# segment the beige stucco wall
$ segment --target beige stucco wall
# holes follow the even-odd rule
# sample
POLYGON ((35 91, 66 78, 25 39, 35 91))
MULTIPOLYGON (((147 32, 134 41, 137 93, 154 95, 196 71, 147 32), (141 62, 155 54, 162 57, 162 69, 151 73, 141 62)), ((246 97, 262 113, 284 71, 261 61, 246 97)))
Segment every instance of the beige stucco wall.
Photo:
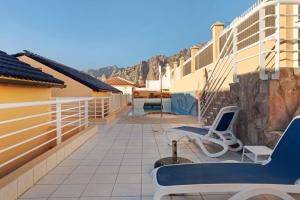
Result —
MULTIPOLYGON (((23 102, 38 101, 49 100, 51 97, 51 88, 34 87, 15 85, 10 85, 0 84, 0 93, 3 94, 0 98, 0 103, 10 103, 23 102)), ((42 113, 49 112, 51 107, 48 105, 43 106, 27 107, 12 109, 0 109, 0 121, 26 116, 42 113)), ((31 126, 49 121, 51 117, 50 115, 46 115, 38 117, 4 124, 0 125, 0 135, 6 134, 15 131, 30 127, 31 126)), ((49 130, 49 125, 44 125, 37 128, 30 130, 8 137, 1 139, 0 144, 2 148, 8 147, 24 140, 35 136, 48 130, 49 130)), ((51 133, 50 133, 39 138, 8 151, 0 155, 0 163, 2 163, 29 149, 42 143, 55 136, 51 133)), ((30 157, 38 154, 51 146, 51 144, 44 146, 28 156, 26 156, 9 165, 8 165, 0 170, 0 175, 19 165, 19 163, 23 163, 27 159, 32 158, 30 157)))
MULTIPOLYGON (((195 71, 185 76, 181 76, 180 80, 176 80, 176 75, 173 76, 171 80, 171 87, 170 91, 173 93, 201 90, 205 84, 206 80, 205 75, 205 68, 207 72, 215 66, 215 62, 209 65, 195 71)), ((245 76, 248 74, 255 72, 259 72, 259 41, 242 49, 237 52, 237 60, 242 62, 237 62, 237 76, 245 76), (254 55, 258 55, 255 57, 249 58, 254 55), (241 60, 247 58, 249 59, 242 61, 241 60)), ((292 59, 295 59, 295 53, 287 52, 280 52, 280 62, 279 64, 280 68, 286 67, 291 68, 295 64, 292 59)), ((220 42, 217 39, 221 33, 222 26, 212 26, 213 52, 215 58, 219 49, 219 44, 214 44, 220 42)), ((265 61, 266 69, 274 74, 275 62, 275 52, 265 54, 266 59, 265 61)), ((233 82, 233 70, 228 75, 221 87, 220 90, 229 90, 229 84, 233 82)), ((294 34, 293 29, 281 29, 280 34, 280 38, 295 38, 294 34)), ((294 19, 290 17, 280 17, 280 25, 289 27, 293 26, 294 19)), ((280 14, 293 14, 293 6, 289 5, 281 5, 280 10, 280 14)), ((275 49, 275 40, 268 40, 265 44, 265 50, 270 51, 275 49)), ((294 50, 293 44, 287 43, 280 43, 280 49, 290 51, 294 50)), ((220 77, 220 73, 223 73, 227 66, 222 64, 223 68, 215 71, 214 74, 215 77, 220 77)), ((222 63, 222 59, 221 59, 219 63, 222 63)), ((232 58, 228 59, 232 61, 232 58)), ((226 59, 227 57, 222 58, 226 59)))

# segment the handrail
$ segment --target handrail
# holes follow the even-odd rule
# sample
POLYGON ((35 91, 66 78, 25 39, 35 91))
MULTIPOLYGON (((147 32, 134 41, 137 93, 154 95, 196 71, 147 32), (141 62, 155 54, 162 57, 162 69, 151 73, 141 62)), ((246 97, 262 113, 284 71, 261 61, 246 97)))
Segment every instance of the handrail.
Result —
POLYGON ((72 133, 76 133, 81 130, 88 127, 91 119, 94 118, 101 119, 105 117, 127 105, 128 95, 117 94, 107 97, 60 97, 52 100, 12 103, 0 103, 0 129, 2 131, 0 135, 0 142, 4 145, 0 147, 0 156, 6 155, 8 151, 10 155, 17 147, 18 149, 17 153, 23 145, 27 146, 17 154, 0 160, 0 168, 4 167, 31 153, 48 145, 56 145, 67 138, 66 135, 72 133), (12 118, 1 113, 2 112, 18 112, 16 117, 12 118), (93 107, 92 106, 95 100, 98 104, 93 107), (24 134, 26 134, 25 138, 18 137, 24 134), (22 108, 26 108, 26 112, 22 112, 22 108), (17 139, 13 142, 13 138, 17 139), (92 112, 90 108, 93 108, 92 112), (52 143, 56 141, 56 144, 52 143))

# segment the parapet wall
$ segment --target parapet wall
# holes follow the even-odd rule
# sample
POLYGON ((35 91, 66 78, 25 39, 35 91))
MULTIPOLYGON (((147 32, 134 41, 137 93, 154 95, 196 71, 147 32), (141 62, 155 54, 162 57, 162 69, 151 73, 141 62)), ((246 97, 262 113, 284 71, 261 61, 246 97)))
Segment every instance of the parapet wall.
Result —
POLYGON ((207 125, 212 123, 213 119, 222 107, 231 105, 235 105, 239 106, 241 110, 239 114, 235 128, 235 133, 245 144, 254 145, 260 144, 272 147, 276 144, 282 133, 293 117, 300 114, 300 76, 294 73, 294 69, 290 68, 280 68, 280 80, 261 80, 258 73, 251 73, 239 76, 239 82, 230 84, 230 90, 218 92, 205 117, 207 125), (213 114, 215 116, 209 116, 213 114))

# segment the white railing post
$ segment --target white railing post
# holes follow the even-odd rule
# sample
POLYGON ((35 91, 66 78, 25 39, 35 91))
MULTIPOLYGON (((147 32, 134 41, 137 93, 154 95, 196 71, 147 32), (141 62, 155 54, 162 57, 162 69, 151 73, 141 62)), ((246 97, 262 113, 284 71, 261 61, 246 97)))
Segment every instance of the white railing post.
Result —
POLYGON ((81 116, 81 102, 79 99, 78 105, 78 109, 79 107, 78 112, 78 117, 79 123, 79 127, 81 127, 81 122, 82 124, 81 119, 82 121, 81 116))
POLYGON ((97 101, 96 103, 97 98, 95 96, 94 98, 94 118, 96 118, 97 114, 97 101))
POLYGON ((237 49, 238 51, 237 44, 238 41, 237 36, 237 28, 235 27, 233 27, 233 79, 234 83, 240 82, 239 81, 237 74, 237 49))
POLYGON ((85 127, 86 129, 88 127, 89 119, 87 118, 89 118, 88 114, 89 110, 88 105, 88 100, 85 100, 84 103, 84 108, 85 112, 84 113, 85 127))
POLYGON ((62 140, 62 125, 61 108, 61 106, 62 108, 61 103, 56 103, 56 140, 57 144, 60 144, 62 140))
POLYGON ((259 71, 260 79, 263 80, 267 80, 268 78, 268 77, 265 70, 266 66, 265 65, 265 26, 265 8, 261 8, 259 11, 259 63, 260 73, 259 71))
POLYGON ((120 104, 119 109, 123 108, 122 107, 122 97, 119 93, 120 104))
POLYGON ((275 29, 276 27, 275 34, 275 59, 274 74, 272 74, 272 79, 279 79, 280 60, 280 3, 277 3, 275 7, 275 13, 276 17, 275 22, 275 29))
POLYGON ((102 111, 101 116, 102 114, 102 120, 104 117, 104 109, 105 111, 104 106, 104 98, 102 96, 101 100, 102 108, 101 106, 102 111))
MULTIPOLYGON (((300 70, 299 53, 299 31, 300 27, 298 28, 294 28, 293 34, 294 44, 293 43, 294 49, 293 47, 294 53, 293 58, 294 62, 293 65, 294 69, 294 73, 296 74, 300 74, 300 70)), ((294 5, 293 6, 293 15, 296 17, 293 17, 293 20, 295 25, 292 25, 296 27, 299 26, 299 7, 300 4, 296 4, 294 5)))
POLYGON ((199 92, 198 99, 198 121, 200 125, 202 121, 201 112, 201 106, 200 108, 201 104, 200 102, 201 100, 201 95, 199 92))

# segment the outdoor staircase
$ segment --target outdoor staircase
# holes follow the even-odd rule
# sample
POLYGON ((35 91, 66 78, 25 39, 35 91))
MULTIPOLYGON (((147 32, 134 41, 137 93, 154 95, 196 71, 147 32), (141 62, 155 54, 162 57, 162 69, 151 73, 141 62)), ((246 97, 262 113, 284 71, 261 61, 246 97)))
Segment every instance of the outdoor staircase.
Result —
POLYGON ((233 105, 232 101, 230 97, 230 93, 227 91, 219 91, 218 94, 212 102, 208 108, 206 113, 202 118, 205 125, 211 125, 222 107, 227 106, 233 105))
POLYGON ((201 93, 199 105, 199 118, 201 122, 205 125, 210 125, 213 121, 218 113, 220 109, 226 105, 230 105, 230 95, 228 91, 222 91, 224 83, 231 72, 234 64, 233 59, 234 54, 233 51, 233 31, 231 30, 227 39, 218 57, 218 58, 209 75, 205 85, 202 90, 201 93))

